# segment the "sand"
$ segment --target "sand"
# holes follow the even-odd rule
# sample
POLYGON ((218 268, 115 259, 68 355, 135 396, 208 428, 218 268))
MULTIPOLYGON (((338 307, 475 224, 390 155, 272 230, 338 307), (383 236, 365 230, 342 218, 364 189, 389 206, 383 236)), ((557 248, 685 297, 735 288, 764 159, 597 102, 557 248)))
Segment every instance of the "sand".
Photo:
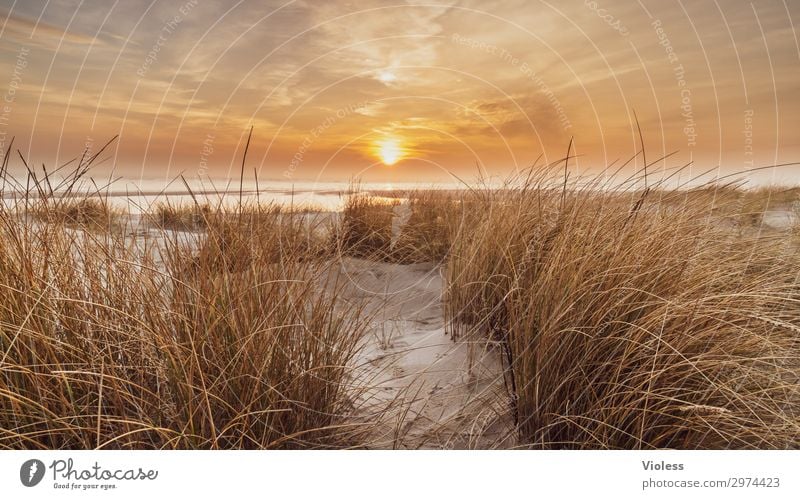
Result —
POLYGON ((340 271, 348 280, 347 294, 349 298, 363 300, 369 313, 375 314, 372 327, 356 363, 356 386, 369 386, 354 402, 359 420, 380 420, 369 440, 375 448, 486 448, 511 446, 509 415, 499 350, 485 341, 451 340, 446 330, 441 300, 442 278, 440 267, 434 264, 404 265, 344 258, 340 263, 340 271))

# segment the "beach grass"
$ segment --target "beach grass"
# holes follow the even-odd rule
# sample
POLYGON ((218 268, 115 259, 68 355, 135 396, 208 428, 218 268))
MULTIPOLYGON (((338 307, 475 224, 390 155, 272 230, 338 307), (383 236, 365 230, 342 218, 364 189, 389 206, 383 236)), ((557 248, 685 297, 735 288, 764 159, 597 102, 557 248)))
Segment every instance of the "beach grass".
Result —
MULTIPOLYGON (((422 388, 398 393, 384 409, 370 401, 370 411, 359 411, 358 403, 374 388, 358 378, 366 338, 384 315, 364 287, 353 291, 343 261, 371 283, 381 284, 379 276, 409 268, 430 279, 431 272, 443 272, 443 320, 452 340, 501 359, 504 390, 476 397, 510 427, 493 446, 539 449, 780 449, 800 447, 800 258, 796 227, 760 230, 766 210, 796 211, 797 190, 778 187, 747 189, 735 184, 710 184, 694 189, 669 188, 652 180, 614 183, 613 179, 571 179, 556 166, 528 171, 499 188, 480 187, 454 191, 412 191, 393 198, 352 190, 339 214, 259 203, 211 204, 192 196, 192 203, 158 202, 132 229, 133 217, 108 204, 100 189, 84 196, 76 186, 95 157, 82 161, 66 183, 30 175, 25 185, 7 177, 3 186, 28 186, 0 207, 0 449, 216 449, 341 448, 381 446, 370 439, 379 421, 399 412, 398 428, 411 425, 410 408, 422 388), (507 407, 507 419, 496 408, 507 407)), ((393 327, 414 321, 392 316, 393 327)))
POLYGON ((501 191, 482 191, 470 195, 474 205, 452 245, 447 270, 449 285, 445 301, 450 327, 456 337, 477 330, 500 346, 505 361, 510 408, 514 416, 520 446, 530 448, 623 449, 679 448, 683 449, 794 448, 800 446, 800 372, 798 287, 798 248, 783 233, 767 237, 730 230, 715 201, 731 196, 766 207, 770 192, 741 193, 724 188, 716 196, 711 186, 700 194, 658 186, 648 189, 616 189, 600 184, 561 183, 559 172, 545 171, 528 176, 501 191))
POLYGON ((401 229, 393 245, 393 253, 397 262, 408 263, 430 262, 441 263, 446 259, 453 236, 451 229, 459 227, 458 217, 463 210, 459 196, 450 192, 429 190, 411 193, 408 199, 408 217, 401 229))
POLYGON ((342 209, 341 220, 333 235, 335 244, 341 253, 350 256, 378 260, 390 259, 392 251, 392 223, 394 215, 394 208, 399 201, 375 197, 367 193, 353 189, 348 196, 342 209))
POLYGON ((203 233, 166 233, 160 228, 140 238, 125 237, 124 233, 71 230, 73 218, 62 214, 48 197, 36 201, 36 217, 19 217, 24 205, 0 208, 0 448, 53 449, 121 449, 338 448, 361 443, 352 437, 359 429, 346 421, 353 394, 348 392, 353 357, 364 334, 366 318, 357 306, 340 299, 341 284, 311 249, 311 237, 290 217, 280 217, 276 208, 228 212, 203 210, 203 233))

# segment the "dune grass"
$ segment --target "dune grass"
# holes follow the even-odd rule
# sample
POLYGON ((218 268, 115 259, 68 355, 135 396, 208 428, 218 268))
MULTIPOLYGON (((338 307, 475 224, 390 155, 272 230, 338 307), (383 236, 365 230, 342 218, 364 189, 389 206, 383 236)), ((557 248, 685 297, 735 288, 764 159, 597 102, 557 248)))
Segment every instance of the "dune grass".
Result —
POLYGON ((343 386, 363 325, 357 314, 338 306, 336 293, 319 293, 315 285, 320 269, 287 261, 269 265, 258 264, 234 273, 220 270, 212 260, 193 274, 163 273, 145 261, 134 261, 130 250, 113 241, 52 236, 36 241, 41 235, 3 232, 0 245, 10 257, 4 261, 0 318, 4 326, 0 344, 4 353, 0 392, 1 447, 10 448, 260 448, 349 445, 334 427, 345 412, 348 399, 343 386))
POLYGON ((704 186, 685 190, 659 193, 665 203, 676 202, 680 205, 686 202, 702 203, 716 215, 726 220, 731 221, 744 228, 751 227, 756 227, 762 224, 765 212, 780 210, 792 210, 800 198, 800 188, 775 185, 769 185, 752 188, 746 188, 742 182, 735 181, 722 184, 713 182, 704 186))
POLYGON ((441 192, 429 190, 411 193, 407 202, 408 219, 402 226, 396 239, 393 244, 393 253, 395 260, 404 263, 432 262, 441 263, 446 259, 453 236, 450 229, 458 227, 460 214, 463 209, 459 196, 450 192, 441 192))
POLYGON ((457 226, 456 218, 462 212, 459 208, 460 199, 456 194, 446 191, 423 190, 415 191, 400 191, 391 196, 384 192, 377 196, 356 190, 349 195, 342 210, 341 221, 335 233, 336 245, 343 254, 361 258, 405 264, 427 262, 442 263, 446 257, 451 239, 450 229, 457 226))
POLYGON ((191 203, 179 204, 173 203, 168 200, 157 204, 153 212, 149 216, 154 222, 158 226, 165 229, 191 231, 201 230, 206 228, 212 210, 210 204, 201 204, 191 203))
POLYGON ((492 407, 506 403, 518 447, 634 449, 663 448, 800 448, 800 293, 797 231, 740 230, 770 209, 795 210, 796 190, 775 188, 749 190, 730 184, 685 189, 574 179, 548 168, 533 171, 499 189, 478 188, 455 192, 412 191, 393 201, 354 190, 338 217, 254 203, 227 208, 198 200, 182 206, 163 202, 145 217, 157 224, 145 231, 97 230, 130 220, 107 204, 101 192, 82 198, 76 186, 96 156, 81 161, 65 183, 30 173, 25 192, 0 206, 0 448, 51 449, 117 448, 128 449, 334 448, 370 446, 370 430, 385 414, 356 415, 355 401, 371 387, 355 386, 354 366, 377 314, 343 292, 340 256, 400 265, 427 261, 442 265, 446 277, 445 318, 454 341, 486 342, 504 359, 506 398, 487 401, 492 407))
POLYGON ((708 197, 661 189, 627 191, 598 184, 560 184, 557 175, 541 171, 502 191, 482 191, 472 194, 473 209, 453 242, 447 268, 449 286, 445 304, 454 336, 478 330, 500 345, 505 360, 510 408, 514 415, 521 446, 533 448, 686 448, 795 448, 800 446, 800 370, 797 247, 783 238, 748 239, 725 228, 708 197))
POLYGON ((34 201, 28 208, 27 214, 37 221, 44 223, 58 224, 70 228, 81 228, 98 231, 113 230, 122 224, 123 213, 121 209, 111 206, 107 199, 90 197, 82 198, 51 198, 45 197, 34 201))
MULTIPOLYGON (((205 212, 204 233, 155 233, 136 240, 121 233, 65 230, 70 219, 47 216, 48 224, 32 224, 30 218, 17 216, 22 207, 0 207, 0 448, 55 449, 118 448, 218 449, 231 448, 336 448, 359 444, 356 427, 346 421, 353 394, 347 391, 352 361, 369 320, 358 307, 340 299, 341 284, 311 248, 314 240, 305 229, 273 208, 205 212)), ((52 204, 45 198, 37 201, 36 211, 48 214, 52 204)))
POLYGON ((364 258, 376 260, 391 260, 392 246, 392 223, 394 215, 394 208, 399 202, 375 197, 360 191, 355 188, 348 196, 342 209, 341 220, 333 235, 335 245, 342 254, 360 258, 364 258))

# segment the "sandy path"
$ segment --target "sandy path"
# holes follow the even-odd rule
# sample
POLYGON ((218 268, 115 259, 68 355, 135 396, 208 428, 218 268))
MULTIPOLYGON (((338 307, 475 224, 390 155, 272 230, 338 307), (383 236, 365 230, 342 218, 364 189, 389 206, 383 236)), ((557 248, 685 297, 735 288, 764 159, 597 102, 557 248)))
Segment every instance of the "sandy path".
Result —
POLYGON ((341 272, 347 279, 347 293, 350 299, 364 300, 368 312, 374 314, 373 326, 357 363, 357 379, 370 387, 357 402, 361 416, 367 420, 380 419, 372 437, 374 447, 391 448, 487 448, 510 445, 508 440, 507 407, 499 355, 497 350, 486 345, 464 341, 453 342, 446 333, 441 301, 442 281, 439 267, 432 264, 403 265, 344 258, 341 262, 341 272))

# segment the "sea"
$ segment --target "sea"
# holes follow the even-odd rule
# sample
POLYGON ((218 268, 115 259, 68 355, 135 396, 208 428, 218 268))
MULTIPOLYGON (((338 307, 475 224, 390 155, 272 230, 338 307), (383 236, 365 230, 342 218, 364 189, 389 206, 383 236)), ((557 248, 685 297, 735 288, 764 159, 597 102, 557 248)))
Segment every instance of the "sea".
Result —
POLYGON ((131 179, 122 177, 112 179, 87 177, 74 184, 68 179, 51 178, 49 183, 39 181, 39 189, 24 180, 9 180, 1 189, 3 201, 8 205, 16 204, 28 194, 28 198, 36 198, 43 194, 69 198, 103 197, 112 205, 126 210, 131 213, 147 212, 162 202, 175 205, 199 203, 213 206, 232 207, 241 202, 245 204, 271 204, 298 209, 305 208, 324 211, 339 211, 350 194, 358 192, 380 197, 403 198, 406 191, 432 189, 443 190, 464 189, 466 185, 457 183, 379 182, 320 181, 246 180, 219 178, 186 179, 142 178, 131 179))

